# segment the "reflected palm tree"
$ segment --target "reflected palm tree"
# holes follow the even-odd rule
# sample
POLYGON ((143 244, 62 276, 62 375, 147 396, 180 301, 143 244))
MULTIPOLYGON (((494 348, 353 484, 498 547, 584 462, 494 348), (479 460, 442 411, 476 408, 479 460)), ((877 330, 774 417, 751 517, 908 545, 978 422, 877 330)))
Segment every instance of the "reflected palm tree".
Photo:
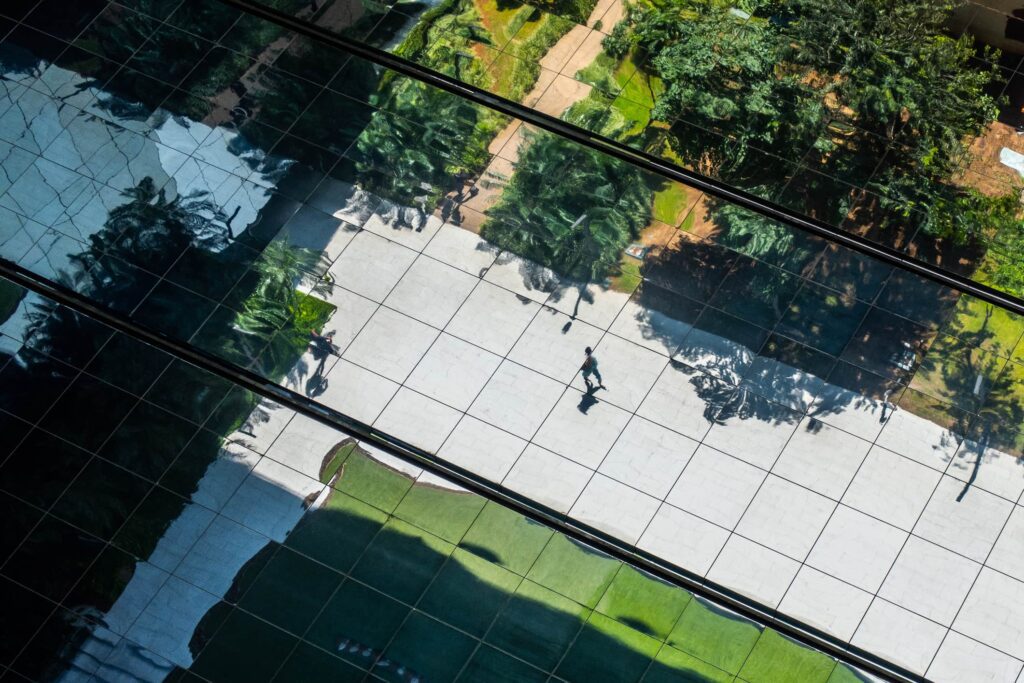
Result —
MULTIPOLYGON (((125 202, 110 210, 103 227, 89 237, 88 243, 82 252, 69 256, 70 267, 58 275, 58 281, 88 297, 99 305, 130 312, 153 285, 154 275, 164 274, 185 250, 192 247, 216 253, 228 249, 230 242, 224 212, 203 191, 184 196, 169 197, 165 189, 158 189, 152 178, 147 176, 136 185, 121 192, 125 202)), ((62 358, 70 348, 82 343, 82 326, 91 322, 48 300, 41 300, 29 315, 29 330, 38 349, 62 358)), ((183 316, 192 314, 187 309, 174 312, 183 316)))
POLYGON ((639 171, 630 166, 590 150, 580 151, 577 146, 554 135, 527 133, 527 139, 515 173, 505 187, 499 202, 487 212, 488 219, 481 233, 490 242, 572 279, 584 282, 600 282, 617 273, 623 251, 649 221, 652 193, 639 171))

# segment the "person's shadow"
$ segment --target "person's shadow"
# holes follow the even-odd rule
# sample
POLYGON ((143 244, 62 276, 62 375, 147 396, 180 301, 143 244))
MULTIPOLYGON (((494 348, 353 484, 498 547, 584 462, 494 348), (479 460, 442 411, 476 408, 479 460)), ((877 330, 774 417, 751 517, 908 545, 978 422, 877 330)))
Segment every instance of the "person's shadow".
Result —
POLYGON ((597 389, 598 388, 592 386, 588 386, 587 392, 583 394, 577 408, 582 414, 587 414, 590 408, 598 403, 598 400, 593 396, 597 389))
POLYGON ((306 384, 305 391, 306 395, 311 398, 314 398, 324 393, 328 386, 328 379, 322 376, 319 371, 310 377, 306 384))
POLYGON ((314 398, 324 393, 328 386, 328 381, 324 374, 326 362, 330 355, 339 355, 339 350, 333 343, 334 330, 322 336, 318 335, 310 344, 313 357, 318 363, 314 372, 306 382, 305 392, 308 397, 314 398))

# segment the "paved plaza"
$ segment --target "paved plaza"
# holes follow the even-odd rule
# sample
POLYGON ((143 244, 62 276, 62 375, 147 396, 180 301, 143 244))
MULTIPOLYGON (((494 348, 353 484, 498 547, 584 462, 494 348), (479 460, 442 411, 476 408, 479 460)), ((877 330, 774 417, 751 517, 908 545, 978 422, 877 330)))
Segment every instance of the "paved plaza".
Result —
MULTIPOLYGON (((578 520, 932 679, 945 680, 1007 680, 1017 675, 1024 657, 1024 510, 1019 506, 1024 474, 1014 457, 963 439, 928 420, 809 375, 653 307, 650 282, 631 295, 596 286, 562 282, 552 273, 494 248, 471 232, 431 218, 422 230, 394 226, 394 211, 383 206, 367 218, 362 230, 341 221, 330 240, 329 299, 338 309, 324 330, 332 332, 340 355, 328 359, 320 377, 310 377, 318 363, 309 354, 287 379, 294 390, 314 390, 317 400, 578 520), (585 346, 593 347, 608 389, 588 394, 579 372, 585 346)), ((324 444, 316 444, 319 426, 296 418, 267 454, 315 479, 324 444)))

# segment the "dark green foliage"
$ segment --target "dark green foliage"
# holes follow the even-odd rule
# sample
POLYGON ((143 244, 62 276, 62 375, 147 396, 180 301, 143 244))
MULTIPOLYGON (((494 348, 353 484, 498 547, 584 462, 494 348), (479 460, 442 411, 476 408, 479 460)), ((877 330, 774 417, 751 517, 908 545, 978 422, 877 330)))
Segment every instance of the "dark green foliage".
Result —
MULTIPOLYGON (((999 74, 993 66, 980 66, 970 35, 955 40, 945 33, 945 24, 956 4, 953 0, 915 0, 846 2, 841 0, 781 0, 761 5, 751 19, 730 5, 707 0, 671 0, 651 6, 629 8, 626 20, 606 40, 606 48, 619 56, 636 49, 647 68, 664 80, 665 90, 655 99, 654 118, 692 123, 672 139, 672 146, 686 161, 747 188, 758 186, 775 171, 767 157, 749 152, 752 146, 789 160, 806 149, 805 164, 842 181, 865 185, 881 196, 873 210, 862 212, 860 220, 876 223, 921 212, 923 233, 963 243, 987 239, 1003 231, 1020 232, 1020 223, 1010 203, 955 186, 952 180, 966 157, 971 138, 981 134, 998 113, 999 74)), ((854 199, 816 174, 806 174, 792 191, 807 212, 842 220, 854 199)))
POLYGON ((505 187, 500 202, 490 210, 481 234, 494 244, 548 267, 563 275, 584 280, 601 280, 617 271, 622 252, 648 222, 653 194, 641 173, 632 166, 553 135, 532 135, 524 146, 516 171, 505 187))
MULTIPOLYGON (((538 8, 544 12, 569 19, 576 23, 585 25, 598 0, 535 0, 527 4, 538 8)), ((498 0, 496 4, 499 10, 517 9, 525 4, 517 0, 498 0)))
POLYGON ((267 341, 288 324, 305 295, 296 290, 296 280, 316 263, 316 255, 305 249, 292 246, 282 239, 270 243, 254 266, 254 270, 258 275, 256 284, 251 294, 241 305, 241 311, 235 319, 234 326, 245 333, 267 341))
POLYGON ((631 38, 629 28, 629 23, 624 21, 616 24, 610 33, 601 41, 605 52, 613 58, 620 59, 626 56, 632 46, 631 38))
POLYGON ((586 23, 596 4, 596 0, 535 0, 531 4, 536 6, 545 11, 555 15, 568 18, 578 23, 586 23))
POLYGON ((454 177, 461 174, 467 177, 481 172, 488 160, 487 145, 504 123, 504 117, 465 100, 417 81, 391 80, 390 87, 381 92, 379 105, 382 110, 374 115, 355 143, 354 155, 359 171, 374 170, 379 173, 366 174, 365 189, 400 205, 418 205, 428 212, 443 194, 453 188, 454 177))
POLYGON ((24 289, 6 280, 0 280, 0 323, 5 322, 16 310, 25 293, 24 289))

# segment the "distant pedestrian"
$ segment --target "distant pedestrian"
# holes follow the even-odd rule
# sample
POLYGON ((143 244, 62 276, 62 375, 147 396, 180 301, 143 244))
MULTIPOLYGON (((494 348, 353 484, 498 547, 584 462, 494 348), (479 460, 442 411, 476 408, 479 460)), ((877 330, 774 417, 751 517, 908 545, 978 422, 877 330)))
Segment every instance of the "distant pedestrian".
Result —
POLYGON ((585 347, 585 359, 581 367, 583 378, 589 392, 593 392, 594 388, 589 376, 593 375, 596 378, 599 388, 605 389, 601 375, 598 369, 598 362, 590 347, 585 347))
POLYGON ((338 349, 333 343, 333 332, 322 334, 315 329, 310 329, 311 340, 309 344, 313 357, 318 363, 313 373, 307 382, 306 391, 307 395, 313 397, 322 393, 326 390, 328 381, 324 374, 327 358, 332 355, 339 355, 338 349))
POLYGON ((311 340, 310 344, 315 359, 325 358, 329 355, 337 355, 337 349, 333 344, 333 332, 322 334, 315 329, 311 329, 310 334, 311 340))

